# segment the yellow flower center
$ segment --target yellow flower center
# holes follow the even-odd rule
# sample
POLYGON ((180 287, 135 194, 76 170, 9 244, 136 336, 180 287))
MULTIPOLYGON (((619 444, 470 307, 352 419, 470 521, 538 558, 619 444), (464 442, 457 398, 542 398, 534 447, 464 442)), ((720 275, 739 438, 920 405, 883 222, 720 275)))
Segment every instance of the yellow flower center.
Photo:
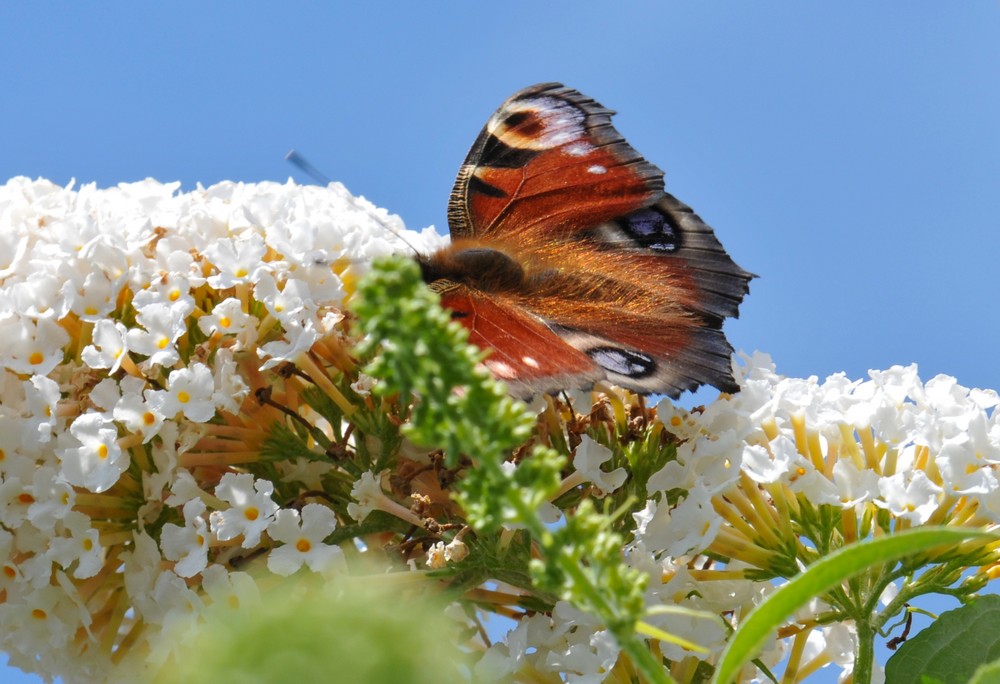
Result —
POLYGON ((306 553, 310 551, 312 547, 311 543, 308 539, 302 538, 296 542, 296 549, 302 553, 306 553))
POLYGON ((244 515, 247 520, 254 521, 259 517, 259 510, 255 507, 251 506, 244 509, 244 515))
POLYGON ((187 392, 183 390, 177 393, 177 398, 179 402, 185 404, 189 402, 191 397, 187 392))

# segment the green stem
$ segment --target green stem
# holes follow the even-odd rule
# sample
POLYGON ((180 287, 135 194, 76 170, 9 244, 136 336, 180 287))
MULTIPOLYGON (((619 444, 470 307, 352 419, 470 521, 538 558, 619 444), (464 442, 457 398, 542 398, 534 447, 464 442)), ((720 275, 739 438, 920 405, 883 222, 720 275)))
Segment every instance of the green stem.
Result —
POLYGON ((857 643, 854 662, 853 681, 857 684, 867 684, 871 681, 874 661, 874 644, 875 632, 870 615, 856 621, 857 635, 857 643))
POLYGON ((615 637, 622 649, 630 658, 635 666, 647 681, 659 684, 672 684, 674 680, 668 674, 661 663, 657 662, 644 643, 634 634, 634 625, 622 625, 614 609, 586 575, 580 566, 564 558, 560 562, 561 569, 573 579, 575 585, 586 597, 598 615, 605 623, 615 637))

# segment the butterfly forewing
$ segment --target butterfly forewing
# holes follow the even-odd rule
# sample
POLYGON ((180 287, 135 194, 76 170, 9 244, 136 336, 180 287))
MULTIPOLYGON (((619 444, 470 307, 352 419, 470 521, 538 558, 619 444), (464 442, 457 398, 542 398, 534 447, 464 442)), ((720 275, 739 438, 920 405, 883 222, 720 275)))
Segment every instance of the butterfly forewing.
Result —
POLYGON ((506 101, 484 126, 461 168, 451 196, 448 215, 452 237, 510 236, 526 231, 566 232, 592 226, 642 207, 658 197, 663 188, 662 171, 644 160, 610 124, 611 112, 579 93, 558 84, 543 84, 520 91, 506 101))

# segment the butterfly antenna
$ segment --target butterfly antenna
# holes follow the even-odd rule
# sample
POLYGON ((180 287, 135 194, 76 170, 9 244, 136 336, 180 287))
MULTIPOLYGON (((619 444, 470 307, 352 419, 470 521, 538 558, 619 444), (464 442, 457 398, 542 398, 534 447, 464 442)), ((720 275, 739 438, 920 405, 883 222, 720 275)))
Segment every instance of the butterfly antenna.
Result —
POLYGON ((315 180, 326 186, 333 181, 323 174, 313 165, 300 154, 296 150, 292 149, 285 155, 285 159, 315 180))
MULTIPOLYGON (((285 159, 315 180, 324 185, 328 185, 333 181, 321 172, 302 155, 292 148, 285 156, 285 159)), ((419 255, 419 250, 411 243, 398 231, 373 214, 369 213, 372 218, 387 231, 395 236, 402 242, 412 250, 415 255, 419 255)))

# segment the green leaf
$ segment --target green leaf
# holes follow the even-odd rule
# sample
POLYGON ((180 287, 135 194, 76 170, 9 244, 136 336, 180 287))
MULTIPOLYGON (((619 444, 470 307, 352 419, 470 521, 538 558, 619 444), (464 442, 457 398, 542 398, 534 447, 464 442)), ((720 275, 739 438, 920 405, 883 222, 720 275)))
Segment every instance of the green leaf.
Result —
POLYGON ((930 677, 946 684, 970 681, 978 668, 982 670, 980 682, 1000 682, 1000 596, 989 595, 980 597, 961 607, 944 613, 930 626, 905 643, 888 661, 886 667, 886 682, 893 684, 903 684, 922 681, 922 677, 930 677), (992 664, 992 679, 981 666, 992 664))
POLYGON ((720 684, 732 681, 742 666, 757 654, 764 641, 796 611, 817 596, 821 595, 856 574, 874 565, 891 562, 916 553, 939 546, 959 543, 968 539, 978 537, 995 539, 996 535, 973 530, 938 527, 927 527, 907 531, 876 539, 871 539, 847 546, 815 562, 804 572, 779 588, 753 610, 731 639, 721 657, 713 681, 720 684))
POLYGON ((997 684, 1000 680, 1000 660, 996 660, 991 663, 980 666, 969 681, 969 684, 997 684))

